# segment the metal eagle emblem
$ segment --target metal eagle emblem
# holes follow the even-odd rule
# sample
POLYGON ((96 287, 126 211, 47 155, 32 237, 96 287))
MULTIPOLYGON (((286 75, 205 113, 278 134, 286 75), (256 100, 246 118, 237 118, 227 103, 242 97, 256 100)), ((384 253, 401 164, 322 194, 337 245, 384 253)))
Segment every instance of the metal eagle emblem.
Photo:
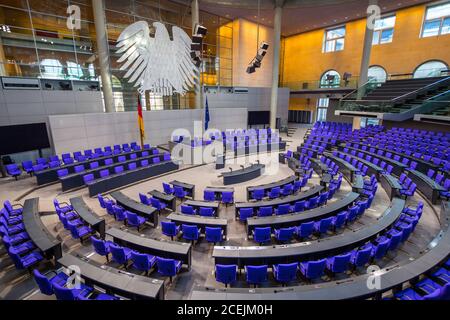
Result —
POLYGON ((127 70, 125 77, 130 83, 134 83, 135 87, 139 86, 138 91, 142 94, 147 91, 164 96, 169 96, 174 93, 178 93, 184 95, 188 89, 195 85, 196 73, 196 67, 193 63, 190 56, 190 47, 192 41, 185 31, 178 27, 174 26, 172 28, 173 40, 171 40, 167 29, 163 23, 155 22, 152 25, 155 30, 154 38, 150 34, 150 28, 146 21, 139 21, 128 26, 120 35, 117 41, 118 54, 122 54, 117 63, 125 62, 120 68, 120 70, 127 70))

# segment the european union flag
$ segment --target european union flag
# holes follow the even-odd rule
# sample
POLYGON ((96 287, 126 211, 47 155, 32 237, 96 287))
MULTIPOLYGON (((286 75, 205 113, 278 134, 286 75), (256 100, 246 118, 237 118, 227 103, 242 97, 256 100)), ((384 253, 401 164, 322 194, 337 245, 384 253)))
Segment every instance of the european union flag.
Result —
POLYGON ((206 95, 205 115, 205 131, 208 130, 208 124, 210 120, 210 115, 209 113, 208 100, 206 95))

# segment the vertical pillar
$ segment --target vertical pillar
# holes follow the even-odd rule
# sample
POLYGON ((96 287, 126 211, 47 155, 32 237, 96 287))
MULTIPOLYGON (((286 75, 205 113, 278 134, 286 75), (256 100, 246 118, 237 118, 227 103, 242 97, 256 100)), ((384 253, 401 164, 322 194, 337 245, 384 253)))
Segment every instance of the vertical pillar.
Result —
POLYGON ((96 36, 98 56, 99 60, 100 72, 102 83, 102 88, 106 112, 115 112, 112 88, 110 70, 108 45, 106 28, 105 15, 103 0, 92 0, 95 27, 96 31, 96 36))
MULTIPOLYGON (((197 82, 197 86, 195 88, 195 108, 202 108, 202 90, 201 75, 201 71, 199 66, 198 72, 197 70, 196 74, 198 78, 197 82)), ((198 0, 192 0, 191 5, 192 28, 192 33, 194 32, 195 28, 196 25, 199 24, 199 7, 198 0)))
MULTIPOLYGON (((365 32, 363 49, 360 69, 359 76, 358 87, 360 88, 367 83, 368 79, 368 70, 370 62, 371 53, 373 37, 374 26, 372 24, 373 20, 366 19, 366 27, 365 32)), ((365 95, 364 90, 358 90, 358 99, 360 99, 365 95)), ((378 0, 370 0, 368 5, 378 5, 378 0)))
POLYGON ((279 72, 280 56, 281 28, 282 10, 284 0, 276 0, 274 16, 274 29, 273 52, 274 52, 273 57, 272 83, 271 92, 270 118, 270 127, 275 130, 276 124, 278 93, 279 72))

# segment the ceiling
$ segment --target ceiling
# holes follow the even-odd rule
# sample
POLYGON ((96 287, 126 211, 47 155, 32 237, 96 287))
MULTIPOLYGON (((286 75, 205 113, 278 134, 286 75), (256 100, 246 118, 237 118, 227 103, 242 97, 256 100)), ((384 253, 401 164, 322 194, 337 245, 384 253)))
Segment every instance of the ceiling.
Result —
MULTIPOLYGON (((282 35, 287 36, 312 30, 327 27, 345 22, 359 19, 367 15, 366 11, 369 4, 369 0, 286 0, 283 7, 282 26, 282 35)), ((258 19, 258 0, 199 0, 199 9, 231 19, 242 18, 268 26, 273 27, 274 8, 275 2, 281 0, 259 0, 260 7, 258 19)), ((378 0, 378 4, 382 10, 382 14, 418 4, 433 2, 429 0, 378 0)), ((174 0, 186 3, 186 0, 174 0)))

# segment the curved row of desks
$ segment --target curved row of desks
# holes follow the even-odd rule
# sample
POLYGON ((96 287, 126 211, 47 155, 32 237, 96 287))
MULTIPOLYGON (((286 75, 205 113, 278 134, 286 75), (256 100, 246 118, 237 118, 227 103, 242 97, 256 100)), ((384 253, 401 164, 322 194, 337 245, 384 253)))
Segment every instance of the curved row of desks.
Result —
POLYGON ((24 227, 31 240, 36 246, 45 256, 48 259, 52 258, 59 259, 62 255, 62 249, 61 242, 54 237, 47 229, 41 220, 39 209, 39 198, 33 198, 25 200, 22 214, 24 227))
POLYGON ((107 294, 112 294, 119 295, 132 300, 144 300, 153 299, 164 300, 164 281, 134 274, 121 270, 110 267, 100 266, 96 266, 93 262, 91 263, 86 257, 75 256, 71 254, 66 254, 57 261, 59 265, 65 268, 69 268, 72 266, 76 266, 80 272, 80 277, 84 280, 87 285, 94 285, 104 289, 107 294))
POLYGON ((363 227, 359 230, 315 241, 283 245, 249 247, 215 246, 212 255, 215 260, 215 264, 235 264, 242 268, 246 265, 253 265, 286 263, 298 261, 316 260, 322 258, 342 253, 356 248, 369 241, 374 239, 381 233, 394 224, 401 214, 405 206, 405 199, 394 198, 390 206, 377 221, 378 222, 369 227, 363 227))
POLYGON ((395 197, 400 197, 400 190, 403 188, 395 177, 389 174, 383 173, 384 171, 382 168, 366 160, 356 156, 346 153, 342 151, 337 151, 340 153, 350 157, 356 159, 361 162, 368 167, 368 172, 367 170, 368 175, 374 174, 384 189, 387 193, 391 201, 395 197))
POLYGON ((120 191, 116 191, 109 194, 116 202, 119 205, 125 209, 145 218, 152 223, 155 228, 158 226, 158 210, 150 206, 145 205, 130 198, 124 194, 120 191))
POLYGON ((281 187, 285 185, 294 183, 297 179, 295 176, 290 176, 286 178, 275 182, 254 186, 249 186, 246 188, 247 192, 247 200, 251 200, 251 194, 256 190, 263 189, 265 193, 269 192, 272 188, 278 187, 282 188, 281 187))
POLYGON ((392 290, 401 290, 405 284, 430 271, 445 261, 450 254, 450 232, 449 228, 450 220, 450 202, 443 202, 441 205, 441 215, 440 220, 441 226, 441 230, 437 237, 430 243, 424 253, 412 260, 404 261, 383 269, 378 272, 380 287, 377 289, 372 289, 367 286, 368 282, 373 280, 373 274, 366 274, 356 277, 343 280, 311 285, 291 287, 263 288, 246 289, 240 288, 217 289, 213 288, 207 288, 198 286, 192 293, 191 300, 335 300, 340 299, 344 300, 353 299, 381 298, 382 293, 392 290))
POLYGON ((352 190, 355 192, 362 192, 364 185, 363 176, 357 173, 360 171, 352 165, 346 161, 328 152, 324 152, 324 156, 328 158, 334 162, 338 165, 340 171, 346 179, 352 183, 352 190))
POLYGON ((151 155, 153 152, 153 150, 157 150, 157 148, 149 148, 151 149, 136 151, 124 152, 119 154, 107 156, 100 157, 80 162, 75 162, 71 164, 59 166, 61 167, 51 168, 35 173, 36 181, 38 185, 41 185, 49 183, 58 181, 57 171, 61 169, 67 169, 70 174, 75 172, 75 166, 81 165, 85 166, 89 166, 90 163, 95 162, 99 162, 100 167, 105 165, 105 160, 111 158, 117 164, 118 157, 121 156, 129 157, 132 154, 136 154, 139 159, 144 151, 148 151, 151 155))
MULTIPOLYGON (((148 166, 143 167, 139 167, 134 170, 129 170, 119 174, 114 174, 104 178, 98 179, 93 181, 88 184, 89 196, 95 196, 102 193, 136 182, 152 177, 172 171, 179 169, 179 165, 171 161, 167 161, 156 164, 151 164, 148 166)), ((140 162, 137 163, 140 165, 140 162)))
POLYGON ((224 172, 220 175, 223 177, 223 184, 226 185, 235 184, 245 182, 256 178, 260 176, 264 173, 265 168, 265 164, 261 164, 252 164, 251 166, 237 170, 235 170, 228 172, 224 172))
POLYGON ((433 204, 437 204, 439 197, 441 191, 445 191, 445 189, 434 181, 434 180, 423 173, 417 170, 412 170, 408 169, 405 165, 389 158, 379 156, 375 153, 358 149, 351 147, 346 147, 341 144, 338 148, 342 153, 345 147, 349 149, 357 152, 361 152, 372 157, 382 159, 388 163, 392 164, 394 168, 393 173, 399 176, 403 173, 407 173, 413 182, 416 183, 417 187, 433 204))
POLYGON ((195 225, 200 228, 204 234, 206 227, 212 227, 221 228, 225 237, 227 233, 227 219, 225 219, 214 217, 205 217, 194 215, 188 215, 180 213, 172 213, 167 216, 168 220, 173 222, 179 225, 186 224, 191 225, 195 225))
POLYGON ((70 198, 69 201, 73 208, 77 213, 82 220, 90 226, 90 227, 98 232, 101 238, 105 238, 105 219, 101 218, 93 211, 88 207, 83 198, 80 196, 78 197, 70 198))
POLYGON ((239 216, 239 210, 242 208, 253 208, 255 211, 261 207, 276 207, 283 204, 293 204, 298 201, 305 200, 318 195, 324 190, 324 187, 315 185, 307 190, 298 192, 295 194, 284 197, 278 198, 271 200, 266 200, 251 202, 239 202, 235 203, 235 215, 237 219, 239 216))
POLYGON ((142 253, 146 253, 165 258, 180 260, 190 269, 192 262, 192 248, 191 244, 165 240, 161 240, 153 239, 134 234, 118 228, 111 228, 106 231, 106 235, 112 238, 115 243, 138 251, 142 253))
POLYGON ((302 212, 283 215, 276 215, 265 217, 252 217, 247 219, 247 234, 251 235, 254 228, 260 227, 283 228, 287 227, 298 226, 303 223, 313 221, 319 221, 319 220, 336 214, 346 209, 354 203, 360 196, 360 194, 354 192, 350 192, 343 198, 330 204, 302 212))
POLYGON ((72 189, 83 186, 84 182, 83 177, 88 174, 93 174, 95 179, 100 179, 100 172, 104 170, 108 170, 112 175, 115 167, 122 166, 125 168, 129 164, 135 162, 140 167, 140 160, 148 160, 151 164, 153 158, 159 158, 162 162, 164 156, 161 152, 160 154, 150 155, 145 157, 141 157, 136 159, 130 159, 123 162, 116 162, 112 164, 108 165, 101 166, 97 168, 93 169, 89 169, 82 172, 69 174, 69 175, 59 178, 59 180, 61 183, 62 191, 66 191, 72 189))

